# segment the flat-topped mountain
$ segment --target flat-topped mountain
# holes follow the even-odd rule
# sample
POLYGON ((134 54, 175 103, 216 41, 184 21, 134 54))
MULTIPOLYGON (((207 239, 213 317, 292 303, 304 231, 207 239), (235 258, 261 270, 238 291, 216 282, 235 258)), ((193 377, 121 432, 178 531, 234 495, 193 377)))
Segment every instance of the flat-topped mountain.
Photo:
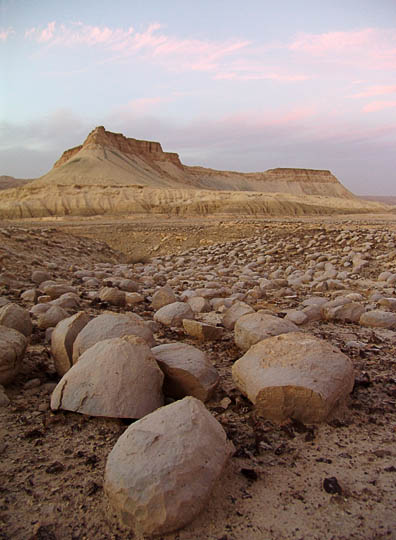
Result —
POLYGON ((164 152, 159 142, 145 141, 125 137, 121 134, 108 132, 101 125, 92 131, 82 145, 66 150, 47 174, 18 189, 7 189, 0 193, 0 218, 16 218, 58 216, 124 215, 140 213, 154 213, 171 215, 208 214, 244 214, 289 215, 354 213, 388 211, 387 206, 359 199, 346 189, 329 170, 277 168, 261 172, 247 173, 217 170, 196 166, 183 165, 176 153, 164 152))
POLYGON ((50 172, 34 182, 34 185, 54 184, 67 185, 119 185, 198 189, 290 193, 296 195, 316 195, 350 197, 354 197, 328 170, 282 168, 272 169, 264 172, 248 173, 215 170, 202 167, 183 166, 177 153, 163 152, 160 142, 144 141, 126 137, 121 134, 106 131, 102 125, 91 132, 83 144, 65 151, 50 172))

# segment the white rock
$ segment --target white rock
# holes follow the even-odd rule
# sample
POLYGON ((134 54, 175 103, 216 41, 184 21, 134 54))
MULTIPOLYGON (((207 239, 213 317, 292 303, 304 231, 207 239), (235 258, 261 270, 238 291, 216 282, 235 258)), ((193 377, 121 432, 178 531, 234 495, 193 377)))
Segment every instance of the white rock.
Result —
POLYGON ((76 338, 79 333, 86 325, 90 320, 89 315, 82 311, 81 311, 76 314, 63 320, 57 324, 51 335, 51 351, 54 361, 55 368, 58 374, 62 376, 70 369, 73 363, 72 361, 73 345, 76 338))
POLYGON ((194 314, 191 308, 188 303, 182 302, 174 302, 164 306, 157 311, 154 316, 154 320, 166 326, 181 326, 183 319, 194 319, 194 314))
POLYGON ((68 317, 69 315, 61 306, 51 305, 49 309, 42 313, 38 315, 37 326, 41 329, 46 329, 51 327, 55 327, 60 321, 68 317))
POLYGON ((10 303, 0 308, 0 325, 6 326, 14 329, 18 331, 28 338, 32 334, 32 324, 29 313, 28 311, 16 304, 10 303))
POLYGON ((222 427, 211 415, 200 401, 192 397, 188 397, 160 409, 131 425, 119 439, 110 454, 106 464, 104 488, 109 501, 120 517, 123 524, 134 529, 134 533, 152 535, 165 534, 183 527, 195 518, 206 507, 211 492, 216 482, 220 477, 227 460, 234 450, 222 427))
POLYGON ((165 286, 158 289, 153 295, 151 304, 152 308, 156 311, 167 305, 177 302, 177 297, 172 289, 169 285, 165 285, 165 286))
POLYGON ((219 380, 219 376, 216 370, 209 361, 205 353, 193 346, 183 343, 171 343, 157 346, 152 348, 152 352, 160 367, 165 374, 164 393, 168 396, 178 399, 190 395, 199 399, 205 401, 211 396, 219 380))
POLYGON ((155 342, 152 332, 146 323, 137 315, 130 313, 121 314, 112 312, 105 312, 92 320, 86 325, 78 335, 73 346, 73 363, 76 363, 80 355, 92 346, 100 341, 111 338, 133 335, 141 337, 146 340, 149 347, 154 346, 155 342))
POLYGON ((194 313, 198 313, 209 312, 211 309, 211 305, 209 301, 205 298, 197 296, 194 296, 187 299, 187 302, 190 306, 194 313))
POLYGON ((262 312, 257 312, 245 315, 238 319, 235 325, 234 336, 235 344, 241 349, 245 351, 258 342, 266 338, 289 332, 294 332, 298 331, 298 327, 291 322, 262 312))
POLYGON ((329 414, 338 404, 343 402, 353 388, 354 382, 353 366, 348 357, 330 343, 305 333, 287 333, 263 340, 251 347, 247 353, 234 364, 232 369, 233 379, 238 388, 255 404, 257 414, 272 421, 281 422, 289 418, 295 418, 303 422, 319 422, 325 420, 329 414))
POLYGON ((52 410, 63 409, 95 416, 101 416, 123 418, 140 418, 163 405, 162 385, 164 377, 144 339, 134 336, 126 336, 122 338, 107 339, 97 343, 82 354, 77 363, 72 366, 62 378, 53 392, 51 399, 51 406, 52 410))
POLYGON ((126 301, 125 296, 125 292, 119 290, 119 289, 112 287, 105 287, 99 290, 99 297, 101 301, 106 302, 112 305, 117 306, 125 306, 126 301))
POLYGON ((380 310, 373 310, 362 314, 359 321, 361 325, 370 327, 374 327, 390 329, 396 329, 396 314, 380 310))
POLYGON ((223 326, 229 330, 233 330, 236 322, 240 318, 244 315, 251 313, 255 313, 254 309, 249 305, 241 301, 237 301, 228 309, 224 312, 223 317, 223 326))
POLYGON ((351 302, 333 307, 329 307, 330 302, 322 308, 322 316, 324 320, 348 321, 349 322, 359 322, 360 317, 365 311, 365 307, 361 304, 357 302, 351 302))
POLYGON ((0 384, 7 384, 11 382, 19 372, 24 354, 27 346, 27 341, 26 337, 15 329, 4 326, 0 326, 0 384))

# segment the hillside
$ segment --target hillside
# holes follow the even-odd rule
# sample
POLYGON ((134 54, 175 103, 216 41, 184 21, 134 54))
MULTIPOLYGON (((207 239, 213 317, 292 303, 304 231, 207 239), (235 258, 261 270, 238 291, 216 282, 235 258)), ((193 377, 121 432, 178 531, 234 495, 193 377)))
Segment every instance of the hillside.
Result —
POLYGON ((88 136, 83 144, 65 151, 49 172, 25 186, 0 193, 0 216, 7 219, 51 216, 121 215, 136 213, 149 213, 183 215, 199 215, 228 213, 237 214, 291 215, 384 212, 389 208, 378 203, 362 201, 345 188, 329 170, 278 168, 256 173, 246 173, 187 166, 180 161, 178 154, 163 151, 160 143, 127 138, 123 135, 109 132, 102 127, 96 127, 88 136))
POLYGON ((0 178, 0 190, 10 189, 19 187, 23 186, 32 181, 31 179, 18 179, 11 176, 5 175, 1 175, 0 178))

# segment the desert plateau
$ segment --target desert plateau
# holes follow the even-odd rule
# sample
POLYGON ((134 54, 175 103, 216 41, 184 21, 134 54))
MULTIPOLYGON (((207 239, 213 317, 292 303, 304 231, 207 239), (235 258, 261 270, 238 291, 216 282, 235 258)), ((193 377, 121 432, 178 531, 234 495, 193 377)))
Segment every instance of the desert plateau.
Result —
POLYGON ((278 168, 259 173, 239 173, 183 165, 177 154, 164 152, 160 143, 133 139, 97 127, 80 146, 65 151, 48 174, 25 182, 2 176, 0 206, 0 539, 63 539, 264 540, 375 540, 395 538, 396 420, 396 218, 392 199, 369 200, 357 197, 327 170, 278 168))

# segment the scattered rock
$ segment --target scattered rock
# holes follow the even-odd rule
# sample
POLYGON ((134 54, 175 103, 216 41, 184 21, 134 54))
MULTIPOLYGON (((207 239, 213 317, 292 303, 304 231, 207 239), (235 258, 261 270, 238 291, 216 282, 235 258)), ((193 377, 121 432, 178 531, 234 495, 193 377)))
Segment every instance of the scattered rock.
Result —
POLYGON ((212 341, 216 340, 221 339, 224 330, 220 327, 214 326, 190 319, 183 319, 183 326, 186 333, 187 334, 201 341, 212 341))
POLYGON ((350 359, 338 349, 327 342, 309 334, 297 333, 292 332, 263 340, 255 345, 233 365, 232 371, 233 379, 239 390, 254 403, 258 415, 273 421, 281 422, 289 418, 294 418, 304 423, 319 422, 325 420, 331 411, 341 403, 353 389, 354 381, 353 367, 350 359))
POLYGON ((256 312, 240 317, 236 322, 234 330, 234 336, 235 344, 241 349, 246 351, 253 345, 266 338, 290 332, 294 332, 298 331, 298 327, 291 322, 262 312, 256 312))
POLYGON ((15 329, 21 333, 26 337, 30 336, 32 332, 32 324, 29 313, 24 309, 18 305, 13 303, 8 303, 0 309, 0 325, 15 329))
POLYGON ((126 336, 122 338, 107 339, 97 343, 84 352, 59 382, 51 397, 51 406, 52 410, 63 409, 90 415, 117 418, 140 418, 163 405, 162 386, 164 377, 144 339, 134 336, 126 336))
POLYGON ((76 338, 81 331, 90 321, 90 317, 85 312, 81 311, 76 314, 63 320, 57 324, 52 333, 51 340, 51 351, 54 361, 55 368, 58 374, 62 376, 70 369, 73 364, 72 358, 73 354, 73 345, 76 338))
POLYGON ((165 376, 164 389, 164 393, 168 396, 178 399, 190 395, 199 399, 205 401, 211 396, 218 382, 219 378, 217 371, 208 360, 206 354, 195 347, 184 343, 171 343, 157 346, 152 349, 153 354, 165 376))
POLYGON ((233 450, 222 427, 211 415, 200 401, 192 397, 187 397, 182 400, 161 408, 130 426, 119 439, 110 454, 106 464, 104 489, 109 501, 118 514, 123 525, 133 528, 135 533, 154 535, 166 534, 184 526, 194 519, 206 506, 213 486, 220 477, 226 462, 233 450))
POLYGON ((20 369, 22 360, 26 350, 27 344, 27 340, 25 336, 13 328, 9 328, 6 326, 0 326, 0 384, 7 384, 13 381, 20 369))
POLYGON ((194 314, 191 308, 188 303, 182 302, 174 302, 168 304, 161 308, 156 312, 154 316, 154 320, 166 326, 172 327, 175 326, 181 326, 183 319, 194 319, 194 314))

